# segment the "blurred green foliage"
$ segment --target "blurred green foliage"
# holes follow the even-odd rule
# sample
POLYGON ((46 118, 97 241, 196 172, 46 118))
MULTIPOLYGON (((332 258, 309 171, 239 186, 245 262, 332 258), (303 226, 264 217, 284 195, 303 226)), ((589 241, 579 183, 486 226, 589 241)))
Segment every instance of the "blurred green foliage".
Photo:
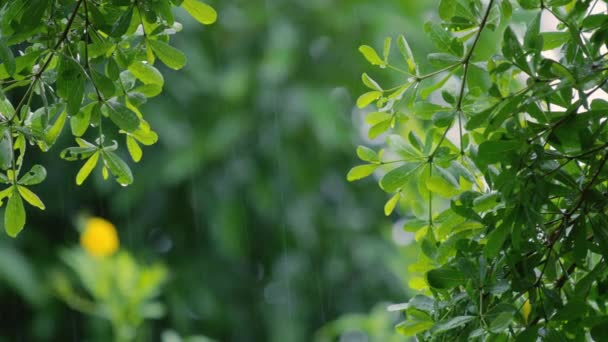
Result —
MULTIPOLYGON (((48 200, 46 212, 27 219, 32 228, 13 242, 0 237, 0 254, 14 262, 6 263, 0 257, 0 300, 5 308, 0 327, 5 341, 54 340, 107 341, 111 335, 109 324, 101 320, 90 320, 53 299, 46 286, 47 270, 60 263, 58 250, 77 241, 71 220, 84 210, 114 221, 124 247, 143 260, 164 262, 170 273, 161 299, 168 309, 164 318, 147 325, 142 339, 154 341, 169 327, 183 336, 199 334, 223 341, 309 341, 319 328, 345 313, 367 313, 380 301, 403 302, 406 297, 405 261, 394 246, 390 220, 381 217, 383 198, 371 180, 349 186, 344 175, 356 160, 351 151, 361 139, 357 131, 362 124, 362 112, 352 106, 363 89, 359 75, 367 63, 356 50, 360 44, 407 32, 411 47, 422 55, 430 49, 421 29, 424 17, 434 2, 384 1, 267 0, 263 1, 227 0, 209 2, 220 14, 213 27, 202 27, 183 13, 176 13, 176 19, 184 24, 184 31, 172 41, 188 58, 187 66, 178 73, 165 69, 165 93, 143 106, 148 120, 160 135, 158 145, 144 149, 145 158, 133 168, 135 183, 125 188, 103 181, 100 173, 93 173, 86 187, 76 187, 73 177, 78 167, 44 155, 36 156, 52 171, 37 193, 48 200)), ((69 144, 59 140, 57 150, 69 144)))

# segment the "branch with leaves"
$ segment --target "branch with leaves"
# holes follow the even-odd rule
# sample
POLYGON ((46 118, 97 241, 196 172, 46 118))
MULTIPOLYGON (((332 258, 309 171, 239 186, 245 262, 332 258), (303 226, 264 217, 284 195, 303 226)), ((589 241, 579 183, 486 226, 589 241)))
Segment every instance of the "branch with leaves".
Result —
POLYGON ((427 23, 424 29, 439 51, 428 55, 425 62, 417 62, 404 36, 396 39, 404 68, 389 59, 392 40, 386 39, 382 57, 370 46, 359 47, 367 62, 399 78, 405 76, 405 83, 386 88, 367 74, 363 74, 363 84, 369 88, 356 102, 361 109, 375 103, 377 109, 366 115, 370 140, 380 148, 358 147, 357 156, 366 163, 355 167, 346 175, 350 182, 376 174, 381 188, 390 195, 384 209, 387 216, 398 210, 407 217, 404 229, 413 234, 420 250, 418 262, 410 266, 412 288, 420 292, 408 302, 390 308, 404 313, 407 319, 396 327, 399 332, 425 340, 503 340, 536 341, 538 337, 548 340, 606 340, 608 328, 608 268, 604 267, 608 251, 608 128, 608 121, 606 39, 608 31, 608 14, 597 10, 599 1, 544 0, 439 0, 439 20, 427 23), (552 18, 558 23, 555 27, 541 28, 543 18, 552 18), (436 69, 419 73, 430 66, 436 69))
POLYGON ((43 201, 27 187, 43 182, 47 172, 43 165, 35 164, 27 172, 23 172, 27 146, 34 146, 44 152, 48 152, 68 126, 77 145, 60 151, 61 158, 71 161, 85 161, 76 177, 76 184, 81 185, 99 164, 104 180, 111 176, 124 187, 133 182, 133 175, 128 165, 117 152, 119 144, 115 137, 124 136, 126 148, 134 162, 140 161, 143 153, 140 145, 153 145, 158 138, 139 108, 150 98, 160 94, 164 85, 163 75, 154 65, 157 59, 170 69, 180 69, 186 65, 186 55, 169 44, 170 36, 180 31, 182 25, 175 21, 171 8, 181 7, 200 23, 207 25, 214 23, 218 15, 212 7, 197 0, 124 1, 118 0, 80 0, 59 2, 47 0, 10 0, 0 5, 0 167, 0 182, 10 186, 0 193, 0 201, 8 198, 4 216, 5 230, 13 238, 25 227, 26 217, 23 201, 44 210, 43 201))

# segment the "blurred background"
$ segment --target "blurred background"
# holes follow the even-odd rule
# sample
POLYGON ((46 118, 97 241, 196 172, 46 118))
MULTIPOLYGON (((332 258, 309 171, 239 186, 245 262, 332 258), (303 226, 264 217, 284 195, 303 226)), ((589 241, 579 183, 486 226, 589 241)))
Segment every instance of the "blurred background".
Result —
MULTIPOLYGON (((142 162, 132 165, 136 182, 125 189, 96 173, 80 188, 73 181, 80 164, 59 160, 59 151, 70 143, 67 138, 49 153, 35 157, 50 170, 47 181, 35 189, 48 206, 45 212, 28 211, 28 227, 15 241, 0 233, 0 341, 111 341, 112 328, 108 321, 78 312, 58 299, 50 280, 54 271, 66 269, 61 251, 78 245, 77 217, 86 213, 107 219, 116 226, 122 247, 143 265, 159 263, 167 267, 167 279, 157 297, 165 309, 156 319, 147 320, 138 331, 137 341, 179 341, 184 336, 201 335, 217 341, 309 341, 316 339, 351 341, 378 341, 399 340, 392 332, 396 318, 386 313, 385 304, 408 301, 407 263, 416 256, 395 241, 395 232, 401 229, 394 217, 384 218, 382 208, 386 198, 372 179, 350 184, 344 179, 348 169, 358 163, 354 148, 360 144, 373 145, 362 126, 362 112, 353 106, 357 96, 364 92, 360 74, 372 69, 356 49, 366 43, 380 50, 384 37, 405 34, 416 56, 424 56, 431 48, 421 29, 424 20, 429 19, 436 2, 395 0, 226 0, 209 2, 219 13, 218 23, 205 28, 192 20, 184 11, 176 10, 185 30, 174 37, 174 44, 188 55, 188 66, 179 72, 163 69, 166 85, 162 95, 147 102, 144 113, 160 137, 156 145, 145 149, 142 162)), ((389 76, 377 69, 370 73, 378 81, 390 81, 389 76)))

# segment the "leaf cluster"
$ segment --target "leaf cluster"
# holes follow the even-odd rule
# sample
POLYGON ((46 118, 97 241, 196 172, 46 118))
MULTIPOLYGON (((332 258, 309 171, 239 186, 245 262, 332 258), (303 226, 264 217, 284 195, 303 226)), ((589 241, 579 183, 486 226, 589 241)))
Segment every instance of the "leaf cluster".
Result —
POLYGON ((406 320, 397 326, 398 332, 424 340, 536 341, 538 337, 551 341, 605 340, 608 329, 608 268, 605 261, 608 256, 608 102, 597 95, 608 92, 606 50, 608 15, 594 12, 600 1, 540 0, 440 0, 438 7, 439 22, 428 22, 423 29, 439 51, 427 55, 427 61, 436 68, 424 74, 403 35, 396 39, 401 61, 390 61, 391 39, 385 41, 382 57, 369 45, 359 49, 369 64, 403 76, 406 82, 393 86, 384 86, 365 73, 362 82, 369 90, 356 101, 360 109, 375 103, 377 109, 366 116, 370 137, 380 144, 379 149, 360 146, 356 153, 365 164, 354 167, 346 177, 352 181, 376 174, 381 188, 390 195, 384 209, 387 216, 399 207, 408 217, 403 228, 413 234, 420 250, 419 259, 409 270, 418 276, 409 283, 421 294, 391 309, 405 313, 406 320), (555 19, 559 24, 548 29, 541 27, 542 18, 555 19))
POLYGON ((197 0, 126 1, 122 0, 65 0, 61 1, 39 0, 9 0, 0 5, 0 167, 0 182, 10 186, 0 193, 0 200, 8 198, 4 220, 7 233, 14 237, 23 229, 26 219, 23 201, 44 210, 44 203, 27 187, 42 182, 47 174, 44 166, 36 164, 27 172, 22 172, 28 146, 48 152, 63 132, 69 130, 75 141, 75 146, 64 149, 59 155, 67 161, 85 161, 76 177, 76 184, 81 185, 99 164, 104 180, 112 176, 123 187, 133 182, 133 175, 127 163, 120 157, 118 141, 111 138, 120 134, 133 161, 138 162, 143 156, 141 145, 152 145, 159 139, 139 109, 148 99, 161 93, 164 83, 163 75, 155 66, 157 59, 170 69, 180 69, 186 65, 186 57, 182 52, 169 44, 170 37, 181 30, 181 24, 175 21, 171 8, 180 6, 201 24, 212 24, 218 16, 213 8, 197 0))

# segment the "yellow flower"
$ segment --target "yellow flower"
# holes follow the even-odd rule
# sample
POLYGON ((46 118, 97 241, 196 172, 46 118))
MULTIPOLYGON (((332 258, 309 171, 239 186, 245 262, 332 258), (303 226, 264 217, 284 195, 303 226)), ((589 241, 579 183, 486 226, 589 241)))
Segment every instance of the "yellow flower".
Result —
POLYGON ((108 221, 104 219, 96 217, 91 217, 86 222, 85 229, 80 238, 81 246, 91 255, 97 257, 104 257, 109 256, 115 253, 119 247, 119 242, 116 230, 114 225, 108 221))

